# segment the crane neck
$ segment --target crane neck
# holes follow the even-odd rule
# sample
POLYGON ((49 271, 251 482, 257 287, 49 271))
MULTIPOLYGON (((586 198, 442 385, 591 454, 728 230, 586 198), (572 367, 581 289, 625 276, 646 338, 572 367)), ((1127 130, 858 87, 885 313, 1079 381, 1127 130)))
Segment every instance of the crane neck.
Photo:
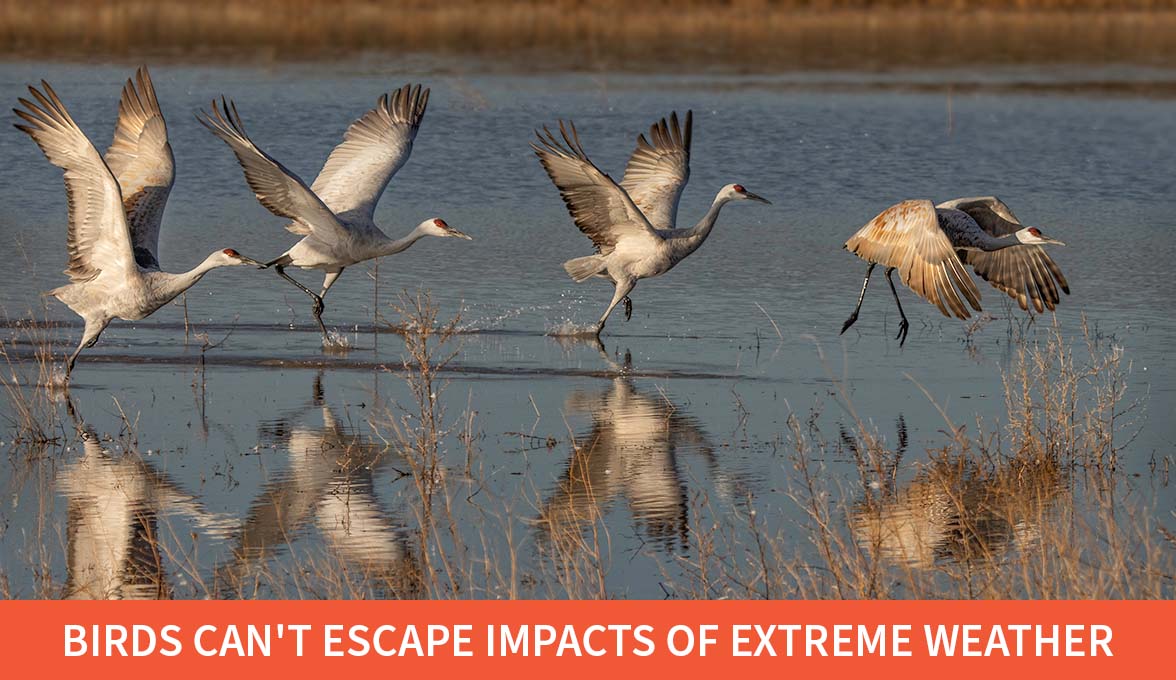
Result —
POLYGON ((205 274, 214 269, 231 264, 221 259, 219 251, 210 255, 197 266, 185 272, 177 273, 156 272, 153 277, 159 282, 154 288, 154 297, 160 306, 169 302, 183 293, 201 280, 205 274))
POLYGON ((990 252, 995 251, 1022 244, 1015 233, 1000 237, 994 237, 984 233, 980 246, 982 250, 990 252))
POLYGON ((377 257, 395 254, 404 251, 426 235, 419 226, 402 238, 396 239, 391 239, 385 236, 383 241, 377 248, 377 257))
POLYGON ((962 233, 955 235, 951 238, 953 247, 965 250, 973 251, 992 252, 1022 244, 1015 233, 1000 237, 995 237, 977 227, 962 233))
POLYGON ((991 252, 1022 244, 1017 232, 998 237, 994 236, 984 229, 968 214, 956 209, 937 209, 937 218, 941 229, 948 237, 953 247, 961 250, 991 252))
POLYGON ((697 224, 686 232, 685 237, 673 240, 678 242, 677 252, 679 259, 683 258, 698 249, 708 237, 716 223, 721 209, 732 199, 720 193, 714 200, 708 210, 697 224))

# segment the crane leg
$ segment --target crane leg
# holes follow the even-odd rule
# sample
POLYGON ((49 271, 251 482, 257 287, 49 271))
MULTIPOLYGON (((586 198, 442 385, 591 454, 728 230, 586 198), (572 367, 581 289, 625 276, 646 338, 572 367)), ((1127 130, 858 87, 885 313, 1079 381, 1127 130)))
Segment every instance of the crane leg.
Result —
POLYGON ((313 304, 312 310, 324 338, 327 338, 327 332, 321 318, 324 307, 322 297, 285 273, 285 267, 282 265, 275 265, 274 268, 277 274, 300 289, 313 299, 313 304))
POLYGON ((606 320, 615 307, 624 299, 625 299, 635 286, 636 281, 632 280, 617 281, 614 295, 610 303, 598 322, 596 333, 599 336, 604 327, 606 320))
POLYGON ((867 270, 856 306, 853 312, 843 325, 840 334, 842 334, 856 322, 864 299, 870 278, 877 263, 870 263, 867 270))
POLYGON ((83 340, 69 358, 67 364, 65 378, 65 382, 69 382, 71 374, 77 359, 80 354, 85 347, 85 342, 83 340))
POLYGON ((313 309, 314 315, 322 332, 324 340, 329 339, 326 329, 321 317, 325 307, 324 299, 329 289, 335 282, 342 272, 344 268, 340 268, 337 272, 328 272, 325 277, 322 289, 318 296, 316 304, 313 309))
POLYGON ((81 339, 77 348, 71 355, 68 360, 66 369, 65 382, 68 383, 77 359, 83 350, 94 346, 105 328, 109 322, 105 322, 95 323, 87 322, 81 339))
POLYGON ((901 319, 898 333, 895 338, 900 340, 900 349, 905 342, 909 327, 909 323, 905 315, 894 284, 891 275, 895 267, 890 267, 886 269, 885 273, 891 291, 897 306, 901 319))

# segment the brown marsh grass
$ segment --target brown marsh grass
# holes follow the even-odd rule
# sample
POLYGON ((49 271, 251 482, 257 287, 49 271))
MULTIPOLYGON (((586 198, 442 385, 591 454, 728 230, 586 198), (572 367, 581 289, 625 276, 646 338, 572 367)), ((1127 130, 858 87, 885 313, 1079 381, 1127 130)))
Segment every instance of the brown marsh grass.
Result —
POLYGON ((507 66, 586 69, 627 68, 667 71, 703 68, 732 68, 759 72, 793 68, 1080 62, 1171 63, 1176 55, 1176 3, 1171 0, 921 0, 670 0, 642 3, 619 0, 461 0, 435 3, 422 0, 253 0, 57 0, 45 3, 0 0, 0 55, 91 60, 96 57, 250 60, 333 58, 367 52, 386 55, 445 54, 476 58, 507 66))
POLYGON ((791 414, 788 421, 794 477, 788 496, 805 512, 799 525, 777 528, 751 510, 715 522, 708 519, 693 528, 699 553, 689 561, 689 579, 674 592, 683 597, 913 598, 1146 599, 1172 597, 1176 587, 1176 546, 1167 527, 1154 524, 1155 511, 1115 468, 1139 427, 1143 402, 1124 402, 1127 370, 1121 349, 1084 326, 1082 347, 1072 348, 1056 325, 1019 339, 1015 357, 1004 376, 1008 416, 1003 424, 956 424, 945 418, 944 443, 905 481, 897 472, 906 448, 905 427, 900 423, 896 446, 887 444, 881 434, 860 424, 838 442, 820 432, 814 419, 791 414), (841 488, 830 473, 829 462, 848 454, 859 474, 851 488, 841 488))

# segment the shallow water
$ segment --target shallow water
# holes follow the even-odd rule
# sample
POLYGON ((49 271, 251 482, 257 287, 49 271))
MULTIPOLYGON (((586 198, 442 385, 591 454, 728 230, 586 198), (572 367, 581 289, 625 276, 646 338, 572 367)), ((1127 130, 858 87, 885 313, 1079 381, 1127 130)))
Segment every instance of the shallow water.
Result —
MULTIPOLYGON (((165 270, 193 267, 209 251, 230 246, 258 259, 272 258, 296 240, 252 198, 229 151, 189 115, 222 91, 235 99, 255 142, 309 181, 347 124, 388 89, 419 78, 434 90, 411 160, 391 183, 375 217, 393 236, 434 215, 475 237, 473 242, 427 239, 375 267, 351 267, 327 296, 326 322, 348 338, 349 352, 323 353, 305 295, 272 274, 244 268, 214 271, 185 299, 191 329, 220 345, 203 352, 195 334, 185 340, 184 309, 171 305, 144 322, 113 324, 78 364, 71 395, 79 418, 98 435, 86 443, 68 436, 31 463, 3 436, 10 460, 0 478, 11 499, 0 512, 0 566, 13 593, 88 596, 247 594, 215 584, 244 582, 261 569, 279 573, 288 594, 321 595, 298 576, 301 562, 320 552, 393 580, 419 567, 412 476, 385 441, 392 436, 382 415, 412 402, 402 374, 404 339, 385 330, 398 290, 428 288, 444 319, 460 311, 459 352, 443 373, 445 423, 462 422, 444 441, 447 478, 471 489, 456 513, 470 541, 483 533, 499 553, 516 544, 525 564, 560 540, 589 534, 597 516, 608 530, 607 588, 614 595, 660 598, 694 552, 687 530, 706 516, 751 507, 776 528, 798 517, 786 494, 795 474, 783 451, 787 415, 809 416, 826 435, 853 421, 845 402, 893 446, 903 431, 905 499, 920 496, 915 466, 946 441, 945 421, 997 430, 1006 411, 1002 379, 1027 316, 981 283, 988 319, 968 335, 966 326, 903 294, 912 329, 904 349, 893 340, 897 318, 886 287, 876 278, 855 328, 836 335, 853 305, 866 265, 839 248, 846 237, 883 208, 903 198, 998 194, 1026 221, 1070 245, 1052 251, 1073 287, 1055 317, 1065 335, 1078 336, 1084 313, 1105 343, 1124 347, 1131 399, 1146 399, 1146 410, 1131 414, 1138 433, 1121 460, 1134 491, 1170 526, 1176 494, 1153 470, 1173 455, 1172 279, 1172 100, 1114 87, 1071 87, 1076 74, 1066 69, 759 76, 457 75, 443 63, 403 67, 364 62, 263 68, 160 67, 153 70, 177 159, 177 181, 165 218, 160 257, 165 270), (631 322, 615 314, 599 348, 549 333, 595 320, 612 292, 603 283, 572 284, 559 263, 590 251, 526 144, 534 127, 573 115, 589 154, 604 168, 619 175, 636 133, 674 108, 696 111, 692 172, 679 215, 686 225, 701 215, 720 185, 737 181, 775 203, 728 206, 705 246, 667 276, 638 285, 631 322), (144 547, 151 535, 167 539, 166 559, 144 547)), ((1 274, 6 348, 18 371, 35 370, 24 319, 49 319, 56 354, 71 350, 78 331, 68 310, 37 295, 63 282, 65 201, 60 177, 23 134, 0 132, 0 233, 13 245, 1 274)), ((9 63, 0 65, 0 88, 14 104, 25 83, 47 78, 102 150, 108 140, 126 67, 9 63)), ((1099 83, 1171 82, 1168 72, 1120 67, 1095 74, 1099 83)), ((993 537, 1011 547, 1032 542, 1025 526, 988 523, 993 537)), ((857 474, 848 456, 827 461, 825 473, 852 490, 857 474)), ((943 546, 903 557, 910 562, 951 558, 943 546)), ((1048 313, 1028 327, 1030 335, 1054 322, 1048 313)), ((293 272, 313 287, 318 274, 293 272)))

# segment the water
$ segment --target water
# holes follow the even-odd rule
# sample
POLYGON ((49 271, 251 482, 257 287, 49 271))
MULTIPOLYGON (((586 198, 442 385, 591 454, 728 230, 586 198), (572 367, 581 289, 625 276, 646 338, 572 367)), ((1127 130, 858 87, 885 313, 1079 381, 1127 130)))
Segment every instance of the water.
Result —
MULTIPOLYGON (((153 72, 177 159, 177 181, 165 217, 159 260, 172 272, 193 266, 214 249, 230 247, 264 261, 297 240, 253 199, 230 152, 190 117, 222 91, 235 99, 254 141, 309 182, 344 129, 385 90, 420 79, 434 90, 411 160, 392 181, 375 218, 394 237, 433 215, 474 236, 474 242, 428 239, 378 265, 350 267, 328 295, 325 322, 347 340, 348 350, 324 353, 306 296, 271 273, 242 268, 214 271, 185 298, 192 335, 185 341, 185 309, 171 305, 141 323, 115 322, 79 363, 71 393, 77 416, 95 435, 85 442, 61 425, 59 442, 31 459, 13 444, 15 426, 3 431, 10 462, 0 474, 8 499, 0 513, 0 566, 12 593, 82 596, 324 595, 334 592, 307 574, 330 562, 370 574, 379 594, 413 594, 406 575, 421 570, 417 476, 387 442, 414 402, 402 375, 404 340, 384 329, 399 291, 428 288, 443 320, 461 312, 457 354, 443 372, 444 476, 462 499, 452 511, 465 539, 502 558, 516 551, 537 595, 559 593, 535 565, 563 543, 602 545, 606 590, 616 596, 663 597, 697 554, 690 528, 752 509, 772 529, 787 530, 801 515, 786 493, 796 481, 786 442, 788 414, 812 420, 827 435, 853 423, 847 405, 894 448, 900 426, 907 453, 895 478, 904 498, 919 497, 919 463, 948 440, 945 422, 998 429, 1006 410, 1001 376, 1026 316, 979 281, 989 319, 973 330, 904 293, 912 328, 905 349, 896 344, 897 317, 887 291, 876 280, 853 330, 837 335, 854 302, 866 265, 839 248, 845 238, 883 208, 904 198, 998 194, 1024 221, 1069 244, 1051 251, 1072 284, 1055 320, 1073 338, 1084 313, 1106 343, 1124 347, 1130 399, 1145 399, 1121 464, 1132 491, 1169 527, 1176 494, 1153 470, 1173 455, 1173 323, 1171 141, 1176 131, 1170 87, 1134 88, 1131 83, 1171 83, 1170 72, 1122 67, 1082 77, 1069 69, 778 75, 490 74, 459 71, 446 62, 394 65, 359 62, 243 68, 160 65, 153 72), (690 225, 727 182, 739 182, 775 203, 730 205, 707 244, 667 276, 638 284, 631 322, 615 314, 599 347, 550 333, 594 322, 612 293, 604 283, 573 284, 559 264, 590 251, 527 145, 534 127, 574 116, 587 151, 601 167, 619 176, 636 134, 658 117, 690 107, 696 112, 691 176, 679 214, 690 225)), ((11 246, 0 279, 7 346, 17 371, 34 371, 31 346, 17 320, 45 318, 69 324, 48 330, 58 355, 71 349, 80 331, 68 310, 38 294, 63 282, 66 203, 60 177, 23 134, 0 132, 0 233, 11 246)), ((0 64, 0 89, 14 105, 26 82, 48 79, 101 151, 109 142, 125 65, 0 64)), ((988 536, 1008 549, 1032 544, 1032 527, 990 521, 988 536)), ((857 474, 847 453, 822 469, 853 500, 857 474)), ((951 559, 945 538, 923 537, 932 547, 899 560, 914 563, 951 559)), ((935 504, 913 502, 894 511, 909 516, 935 504)), ((317 273, 292 272, 314 288, 317 273)))

